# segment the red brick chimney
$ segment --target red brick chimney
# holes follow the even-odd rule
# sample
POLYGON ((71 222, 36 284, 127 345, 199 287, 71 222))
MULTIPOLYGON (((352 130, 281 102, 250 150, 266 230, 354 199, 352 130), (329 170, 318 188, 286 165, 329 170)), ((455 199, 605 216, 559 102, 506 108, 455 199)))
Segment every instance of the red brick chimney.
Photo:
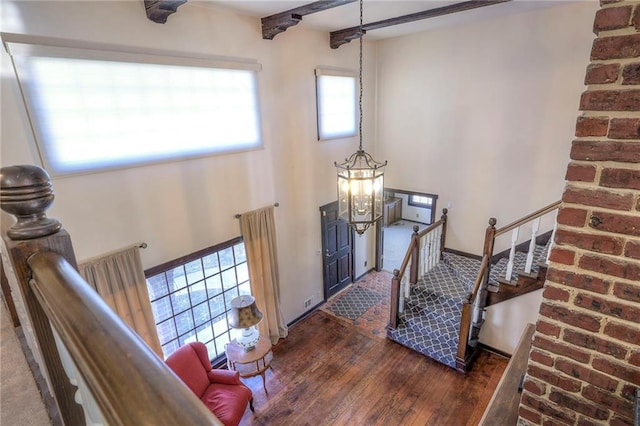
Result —
POLYGON ((519 410, 519 424, 633 425, 635 392, 640 386, 640 1, 600 0, 601 8, 595 16, 594 30, 596 34, 585 79, 588 88, 579 101, 582 114, 578 119, 566 175, 567 182, 558 219, 558 228, 531 352, 519 410))

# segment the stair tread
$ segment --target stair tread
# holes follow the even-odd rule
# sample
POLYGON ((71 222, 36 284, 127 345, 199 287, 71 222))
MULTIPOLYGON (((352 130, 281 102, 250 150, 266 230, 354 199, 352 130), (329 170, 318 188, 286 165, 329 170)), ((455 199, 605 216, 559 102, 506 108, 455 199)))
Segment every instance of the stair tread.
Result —
POLYGON ((409 311, 416 314, 432 315, 444 319, 450 318, 453 319, 459 318, 461 314, 461 302, 433 294, 428 294, 424 293, 416 294, 412 294, 410 298, 405 301, 405 311, 409 311))
POLYGON ((427 291, 431 293, 457 300, 463 300, 468 292, 467 286, 460 279, 455 270, 444 262, 441 262, 426 274, 419 278, 415 286, 416 292, 421 291, 427 291))
POLYGON ((457 338, 453 341, 449 339, 442 338, 441 336, 426 334, 401 324, 395 329, 388 331, 387 335, 390 339, 410 348, 420 353, 452 368, 456 368, 457 338))

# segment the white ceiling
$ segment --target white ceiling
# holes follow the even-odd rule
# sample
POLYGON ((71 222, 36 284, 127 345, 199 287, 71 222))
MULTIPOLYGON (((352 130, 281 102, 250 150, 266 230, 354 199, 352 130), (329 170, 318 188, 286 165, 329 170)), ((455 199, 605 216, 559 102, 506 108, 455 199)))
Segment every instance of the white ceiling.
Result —
MULTIPOLYGON (((570 3, 574 3, 578 0, 514 0, 512 1, 448 15, 380 29, 368 31, 366 37, 370 39, 383 39, 425 31, 446 26, 458 25, 491 18, 497 16, 524 12, 536 9, 552 7, 570 3)), ((364 24, 409 14, 462 2, 460 1, 422 0, 364 0, 364 24)), ((352 3, 305 16, 296 27, 301 27, 329 32, 350 27, 357 26, 359 22, 359 2, 352 3)), ((230 8, 240 13, 260 18, 295 8, 313 2, 314 0, 301 1, 291 0, 270 1, 266 0, 232 0, 222 1, 206 0, 198 3, 199 5, 230 8)), ((580 0, 584 1, 599 1, 597 0, 580 0)))

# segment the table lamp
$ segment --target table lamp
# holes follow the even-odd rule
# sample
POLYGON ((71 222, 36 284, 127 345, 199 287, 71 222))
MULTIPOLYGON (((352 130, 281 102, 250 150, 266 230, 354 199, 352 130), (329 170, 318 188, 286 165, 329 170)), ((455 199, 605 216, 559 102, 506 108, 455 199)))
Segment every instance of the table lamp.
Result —
POLYGON ((239 336, 236 337, 236 343, 247 351, 253 350, 259 339, 259 331, 255 326, 260 322, 263 316, 261 312, 257 308, 254 297, 250 295, 242 295, 231 300, 231 314, 229 320, 229 325, 233 328, 242 330, 239 336))

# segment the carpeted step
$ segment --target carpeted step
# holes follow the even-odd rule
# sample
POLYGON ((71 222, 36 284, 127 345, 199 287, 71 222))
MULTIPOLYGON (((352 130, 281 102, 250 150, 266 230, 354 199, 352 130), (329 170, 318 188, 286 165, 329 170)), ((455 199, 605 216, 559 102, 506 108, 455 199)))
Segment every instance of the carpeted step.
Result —
POLYGON ((443 256, 443 263, 450 267, 455 275, 464 285, 466 289, 465 292, 471 291, 482 262, 476 259, 447 252, 445 252, 443 256))
POLYGON ((458 330, 450 323, 444 323, 429 317, 421 316, 413 316, 411 314, 402 316, 397 328, 388 330, 387 335, 390 339, 410 348, 420 353, 452 368, 456 367, 456 357, 458 342, 458 330))

